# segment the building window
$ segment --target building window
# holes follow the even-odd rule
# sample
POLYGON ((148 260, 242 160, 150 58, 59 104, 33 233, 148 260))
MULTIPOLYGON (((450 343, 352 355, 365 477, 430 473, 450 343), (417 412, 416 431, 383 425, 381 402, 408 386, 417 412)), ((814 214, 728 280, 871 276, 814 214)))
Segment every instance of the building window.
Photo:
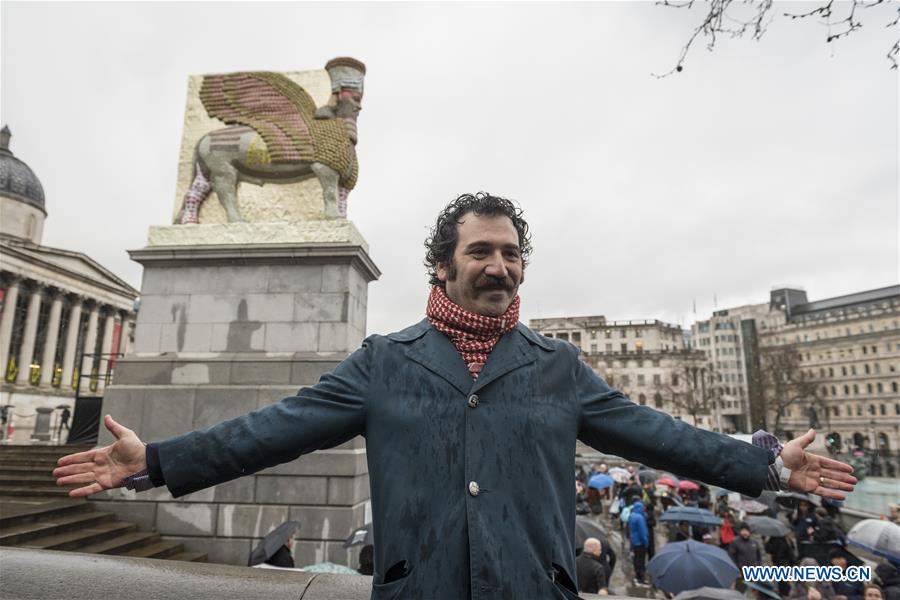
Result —
POLYGON ((877 385, 877 391, 878 393, 882 393, 883 391, 883 384, 880 382, 878 382, 877 385))
POLYGON ((630 383, 630 376, 627 374, 625 374, 621 376, 621 383, 623 387, 627 387, 630 383))
POLYGON ((604 337, 607 339, 610 339, 611 337, 611 330, 607 329, 604 333, 604 337))
POLYGON ((653 381, 654 385, 660 385, 661 383, 661 375, 657 373, 653 375, 653 381))
POLYGON ((661 409, 663 406, 663 400, 661 394, 655 392, 654 397, 654 406, 661 409))
POLYGON ((626 329, 622 329, 621 331, 620 329, 620 337, 622 338, 626 338, 627 336, 627 331, 626 329))
POLYGON ((641 393, 640 395, 639 393, 639 404, 642 405, 646 405, 646 398, 645 394, 641 393))
POLYGON ((590 347, 590 352, 592 353, 596 353, 597 351, 597 344, 591 344, 590 347))
POLYGON ((847 375, 847 371, 846 366, 842 366, 841 368, 842 372, 842 375, 845 376, 847 375))
POLYGON ((557 339, 560 339, 565 341, 569 341, 569 336, 568 332, 562 332, 557 334, 557 339))
POLYGON ((580 345, 581 340, 581 336, 580 332, 573 332, 572 335, 572 342, 577 345, 580 345))
POLYGON ((880 404, 880 414, 882 415, 886 415, 887 413, 885 404, 880 404))
POLYGON ((868 383, 867 386, 867 392, 868 394, 872 394, 873 392, 873 387, 871 383, 868 383))
POLYGON ((875 415, 876 411, 875 409, 875 405, 870 404, 868 407, 868 411, 870 415, 875 415))
POLYGON ((643 374, 638 374, 637 377, 637 382, 639 386, 644 386, 645 384, 645 375, 643 374))
POLYGON ((859 393, 859 389, 858 384, 853 384, 853 391, 854 395, 858 395, 859 393))
POLYGON ((843 387, 844 396, 845 395, 849 395, 850 391, 849 390, 849 386, 845 384, 843 387))
POLYGON ((623 353, 627 353, 628 351, 628 347, 627 343, 623 343, 619 346, 621 347, 621 352, 623 353))
POLYGON ((608 352, 612 352, 612 344, 610 343, 606 343, 605 346, 605 351, 608 352))
POLYGON ((892 392, 897 393, 898 391, 898 384, 896 381, 891 383, 892 391, 892 392))
POLYGON ((857 416, 862 416, 863 412, 863 406, 860 404, 858 404, 856 408, 857 408, 856 412, 857 416))
POLYGON ((851 365, 851 373, 852 375, 856 375, 857 374, 856 367, 855 365, 851 365))

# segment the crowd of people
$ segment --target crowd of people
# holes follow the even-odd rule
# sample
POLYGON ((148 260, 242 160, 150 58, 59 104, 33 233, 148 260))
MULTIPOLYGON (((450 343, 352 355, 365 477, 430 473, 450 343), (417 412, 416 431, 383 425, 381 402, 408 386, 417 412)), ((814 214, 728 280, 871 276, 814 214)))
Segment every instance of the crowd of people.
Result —
MULTIPOLYGON (((758 512, 750 513, 739 506, 731 506, 728 492, 720 491, 714 496, 708 487, 700 483, 680 490, 657 484, 658 476, 641 478, 642 472, 627 466, 628 478, 621 477, 621 467, 614 483, 602 489, 591 488, 588 483, 594 475, 610 473, 608 465, 576 467, 576 512, 580 515, 591 515, 599 521, 605 517, 622 536, 623 550, 627 543, 633 569, 631 580, 636 584, 648 584, 646 564, 657 552, 657 535, 663 535, 665 543, 691 540, 716 545, 726 551, 739 570, 746 566, 808 566, 833 565, 844 571, 849 567, 846 532, 841 524, 840 503, 824 500, 819 508, 805 500, 799 500, 793 510, 760 504, 758 512), (672 506, 691 506, 709 510, 721 520, 719 525, 709 526, 683 521, 669 523, 663 528, 659 518, 672 506), (748 516, 766 516, 781 520, 787 526, 785 535, 757 536, 744 518, 748 516)), ((786 600, 900 600, 900 566, 884 561, 876 568, 874 582, 777 582, 771 591, 786 600)), ((577 560, 579 590, 589 593, 609 594, 612 569, 607 558, 612 550, 593 538, 584 543, 577 560)), ((733 587, 740 592, 749 591, 745 582, 739 576, 733 587)))

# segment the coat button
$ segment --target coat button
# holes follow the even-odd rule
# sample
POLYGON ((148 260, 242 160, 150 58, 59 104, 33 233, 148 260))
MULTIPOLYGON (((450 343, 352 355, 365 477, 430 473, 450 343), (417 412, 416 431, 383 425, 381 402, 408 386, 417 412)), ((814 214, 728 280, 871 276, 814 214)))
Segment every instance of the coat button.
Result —
POLYGON ((473 394, 471 395, 470 395, 467 402, 469 407, 472 408, 478 407, 477 406, 479 402, 479 398, 477 395, 473 394))
POLYGON ((469 484, 468 489, 471 496, 478 496, 479 492, 479 486, 477 482, 473 481, 472 480, 469 484))

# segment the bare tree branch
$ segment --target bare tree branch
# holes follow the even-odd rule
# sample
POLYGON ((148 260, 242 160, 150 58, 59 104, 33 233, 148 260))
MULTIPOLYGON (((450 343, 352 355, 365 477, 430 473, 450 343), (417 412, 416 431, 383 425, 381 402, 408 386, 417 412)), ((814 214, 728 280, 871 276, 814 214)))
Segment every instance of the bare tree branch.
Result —
MULTIPOLYGON (((751 39, 760 40, 774 17, 772 13, 773 0, 746 0, 739 3, 740 8, 750 7, 753 16, 749 18, 740 18, 732 16, 728 12, 735 0, 707 0, 708 10, 683 47, 674 68, 661 75, 651 73, 655 78, 662 78, 683 70, 687 55, 694 43, 701 34, 707 39, 706 48, 712 52, 720 34, 733 38, 743 37, 748 31, 752 31, 751 39)), ((884 4, 886 0, 851 0, 847 3, 839 3, 840 8, 849 5, 849 12, 844 19, 835 20, 835 0, 828 1, 807 12, 798 14, 782 13, 793 20, 814 17, 824 19, 828 30, 826 44, 844 37, 863 27, 862 21, 857 18, 857 8, 866 9, 884 4)), ((885 55, 891 63, 891 69, 897 69, 900 52, 900 37, 885 55)), ((659 0, 657 4, 670 7, 691 9, 694 5, 694 0, 679 2, 672 0, 659 0)), ((886 26, 895 28, 900 18, 900 7, 897 8, 898 16, 886 26)))

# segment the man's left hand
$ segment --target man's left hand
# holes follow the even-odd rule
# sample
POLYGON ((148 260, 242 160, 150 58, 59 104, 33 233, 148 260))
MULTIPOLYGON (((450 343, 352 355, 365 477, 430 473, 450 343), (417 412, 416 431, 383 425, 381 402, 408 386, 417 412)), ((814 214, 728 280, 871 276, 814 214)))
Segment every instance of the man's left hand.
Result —
POLYGON ((820 496, 844 501, 845 496, 844 492, 852 492, 857 480, 852 474, 853 468, 848 464, 804 451, 806 447, 813 442, 816 434, 815 430, 811 429, 804 435, 794 439, 784 445, 780 455, 785 466, 792 471, 788 484, 792 490, 816 494, 820 496))

